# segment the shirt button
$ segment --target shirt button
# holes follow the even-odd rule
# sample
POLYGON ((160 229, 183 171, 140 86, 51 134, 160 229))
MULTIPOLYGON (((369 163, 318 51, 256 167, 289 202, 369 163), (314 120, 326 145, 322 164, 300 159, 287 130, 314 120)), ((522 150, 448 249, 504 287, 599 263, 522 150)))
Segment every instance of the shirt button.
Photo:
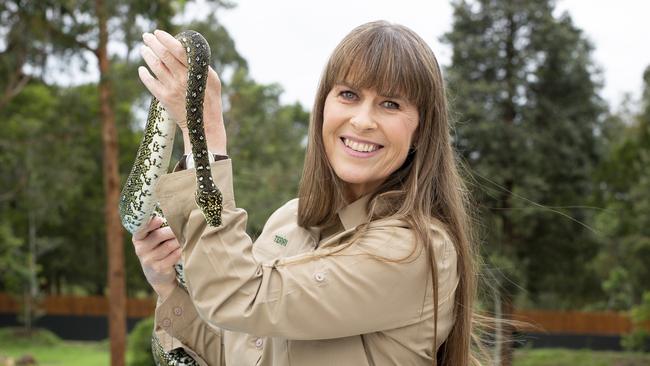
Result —
POLYGON ((314 274, 314 279, 318 282, 323 282, 325 279, 325 274, 322 272, 318 272, 314 274))
POLYGON ((162 325, 163 327, 167 328, 171 326, 171 320, 169 318, 165 318, 164 320, 163 318, 162 325))
POLYGON ((257 349, 261 349, 263 346, 264 341, 263 340, 262 338, 257 338, 255 341, 255 345, 257 349))
POLYGON ((182 309, 179 307, 175 307, 173 310, 174 314, 177 316, 181 316, 182 314, 182 309))

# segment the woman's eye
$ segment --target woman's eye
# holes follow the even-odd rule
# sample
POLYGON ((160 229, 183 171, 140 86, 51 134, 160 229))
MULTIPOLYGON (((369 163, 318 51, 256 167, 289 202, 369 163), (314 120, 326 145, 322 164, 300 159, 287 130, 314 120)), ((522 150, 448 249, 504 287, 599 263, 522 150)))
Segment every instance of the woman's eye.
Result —
POLYGON ((345 99, 352 100, 356 98, 356 94, 354 92, 347 90, 343 90, 345 91, 342 91, 338 94, 341 96, 345 99))
POLYGON ((386 101, 382 103, 384 107, 391 109, 399 109, 400 105, 398 103, 391 101, 386 101))

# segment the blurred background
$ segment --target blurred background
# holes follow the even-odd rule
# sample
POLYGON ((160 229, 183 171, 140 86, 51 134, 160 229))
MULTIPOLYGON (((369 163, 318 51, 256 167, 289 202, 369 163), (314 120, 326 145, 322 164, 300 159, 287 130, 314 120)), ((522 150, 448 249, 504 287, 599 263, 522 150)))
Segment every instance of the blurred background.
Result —
MULTIPOLYGON (((142 32, 164 29, 174 33, 187 28, 201 32, 212 46, 212 66, 221 74, 229 154, 235 163, 236 200, 249 214, 248 232, 255 238, 270 213, 295 195, 302 166, 310 108, 322 67, 333 48, 354 27, 371 20, 384 19, 406 25, 422 36, 436 53, 446 78, 456 147, 476 204, 475 222, 483 258, 480 308, 498 317, 527 321, 528 325, 499 328, 491 351, 497 365, 650 365, 650 93, 649 3, 638 1, 523 0, 411 1, 329 1, 115 0, 0 0, 0 365, 151 365, 147 350, 155 299, 143 276, 129 237, 117 222, 117 196, 132 164, 141 138, 150 96, 137 78, 142 32)), ((182 153, 176 145, 173 161, 182 153)))

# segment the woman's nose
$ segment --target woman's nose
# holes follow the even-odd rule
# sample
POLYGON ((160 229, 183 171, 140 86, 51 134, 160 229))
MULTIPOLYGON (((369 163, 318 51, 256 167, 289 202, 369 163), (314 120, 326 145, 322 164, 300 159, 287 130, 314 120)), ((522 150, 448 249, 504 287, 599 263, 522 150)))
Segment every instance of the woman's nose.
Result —
POLYGON ((376 128, 376 124, 375 119, 372 112, 372 106, 360 105, 355 114, 351 117, 350 122, 354 128, 360 131, 372 129, 376 128))

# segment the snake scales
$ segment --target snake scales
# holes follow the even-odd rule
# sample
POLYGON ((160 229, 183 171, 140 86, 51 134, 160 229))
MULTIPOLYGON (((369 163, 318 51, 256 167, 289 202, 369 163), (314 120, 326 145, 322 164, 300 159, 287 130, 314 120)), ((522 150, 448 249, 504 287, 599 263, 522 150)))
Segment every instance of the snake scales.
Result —
MULTIPOLYGON (((158 178, 167 173, 172 149, 176 125, 159 101, 154 97, 150 106, 143 138, 137 153, 135 161, 121 194, 119 208, 122 224, 132 234, 144 228, 154 214, 162 217, 162 212, 158 206, 154 193, 158 178)), ((203 36, 196 31, 186 30, 176 36, 185 49, 188 60, 188 79, 186 97, 187 122, 196 172, 197 190, 195 194, 195 200, 209 225, 218 227, 221 223, 222 195, 214 183, 211 174, 209 156, 203 126, 203 103, 210 59, 210 48, 203 36)), ((152 351, 157 365, 197 365, 196 361, 179 348, 166 353, 155 335, 152 340, 152 351)), ((177 264, 176 269, 178 282, 184 287, 182 264, 177 264)))

